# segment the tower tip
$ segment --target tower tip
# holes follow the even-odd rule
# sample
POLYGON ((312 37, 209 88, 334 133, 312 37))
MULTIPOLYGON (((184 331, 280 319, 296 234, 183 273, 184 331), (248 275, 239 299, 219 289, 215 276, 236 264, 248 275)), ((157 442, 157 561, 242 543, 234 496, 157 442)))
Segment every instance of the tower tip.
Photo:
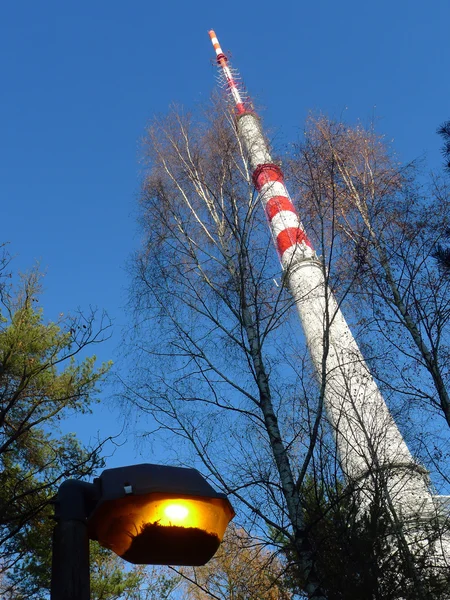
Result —
POLYGON ((222 58, 226 59, 225 55, 224 55, 217 38, 216 34, 214 30, 209 30, 209 35, 213 46, 216 53, 217 59, 222 58))

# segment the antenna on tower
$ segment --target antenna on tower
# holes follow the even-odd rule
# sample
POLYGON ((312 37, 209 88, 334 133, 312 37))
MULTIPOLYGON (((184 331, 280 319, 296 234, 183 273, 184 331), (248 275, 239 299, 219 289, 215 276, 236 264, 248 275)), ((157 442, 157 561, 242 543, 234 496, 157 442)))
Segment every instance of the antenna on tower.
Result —
POLYGON ((242 86, 240 83, 241 78, 237 70, 232 68, 228 58, 221 47, 214 31, 210 29, 209 34, 210 38, 216 53, 216 60, 220 70, 219 69, 218 82, 220 87, 228 91, 232 98, 235 109, 238 115, 248 113, 251 109, 251 104, 248 97, 243 91, 242 86))

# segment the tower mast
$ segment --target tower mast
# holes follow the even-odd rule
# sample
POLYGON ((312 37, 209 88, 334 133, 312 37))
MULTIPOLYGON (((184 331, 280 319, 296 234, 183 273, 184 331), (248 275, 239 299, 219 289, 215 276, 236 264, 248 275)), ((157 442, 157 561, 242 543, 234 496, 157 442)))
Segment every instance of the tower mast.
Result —
POLYGON ((218 66, 225 80, 234 108, 238 135, 247 153, 254 184, 267 217, 286 280, 295 302, 318 379, 325 384, 325 405, 328 418, 336 437, 341 467, 348 482, 358 489, 363 507, 372 499, 377 479, 382 478, 389 505, 404 521, 413 520, 421 513, 431 516, 435 513, 433 498, 431 494, 426 470, 415 462, 381 395, 337 302, 327 284, 322 263, 318 260, 287 190, 281 168, 273 162, 257 116, 243 97, 233 71, 214 31, 208 32, 216 54, 218 66))

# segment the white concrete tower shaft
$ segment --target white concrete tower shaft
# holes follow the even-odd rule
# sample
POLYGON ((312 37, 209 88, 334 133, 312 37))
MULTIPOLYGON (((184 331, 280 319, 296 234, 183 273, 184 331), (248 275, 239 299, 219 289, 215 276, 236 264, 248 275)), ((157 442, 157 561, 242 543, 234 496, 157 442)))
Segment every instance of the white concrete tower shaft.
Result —
POLYGON ((281 169, 273 162, 257 116, 245 106, 214 31, 209 31, 216 52, 218 65, 223 71, 235 107, 238 134, 247 152, 255 186, 266 213, 287 282, 296 304, 314 366, 320 383, 325 385, 325 404, 327 415, 335 433, 341 466, 348 481, 357 485, 361 493, 363 506, 372 496, 373 485, 382 477, 392 508, 406 520, 424 511, 429 515, 434 508, 426 471, 415 462, 380 393, 337 302, 326 283, 323 265, 317 258, 288 194, 281 169))

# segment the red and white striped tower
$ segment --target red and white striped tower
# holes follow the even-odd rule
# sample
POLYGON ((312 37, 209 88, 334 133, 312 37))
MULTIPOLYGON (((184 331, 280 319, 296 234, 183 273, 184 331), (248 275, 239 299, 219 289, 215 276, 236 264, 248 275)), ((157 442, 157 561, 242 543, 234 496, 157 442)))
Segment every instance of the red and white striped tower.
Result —
POLYGON ((267 216, 286 279, 295 301, 318 378, 326 381, 325 402, 328 418, 335 432, 341 465, 347 480, 360 488, 362 505, 371 498, 375 478, 383 476, 391 505, 405 520, 413 519, 419 514, 435 514, 435 504, 429 488, 427 472, 414 461, 386 405, 336 301, 326 283, 322 264, 317 258, 286 188, 281 168, 273 162, 257 116, 245 103, 227 58, 220 46, 215 32, 210 30, 209 34, 217 56, 217 62, 224 78, 235 109, 238 134, 247 152, 254 183, 267 216))

